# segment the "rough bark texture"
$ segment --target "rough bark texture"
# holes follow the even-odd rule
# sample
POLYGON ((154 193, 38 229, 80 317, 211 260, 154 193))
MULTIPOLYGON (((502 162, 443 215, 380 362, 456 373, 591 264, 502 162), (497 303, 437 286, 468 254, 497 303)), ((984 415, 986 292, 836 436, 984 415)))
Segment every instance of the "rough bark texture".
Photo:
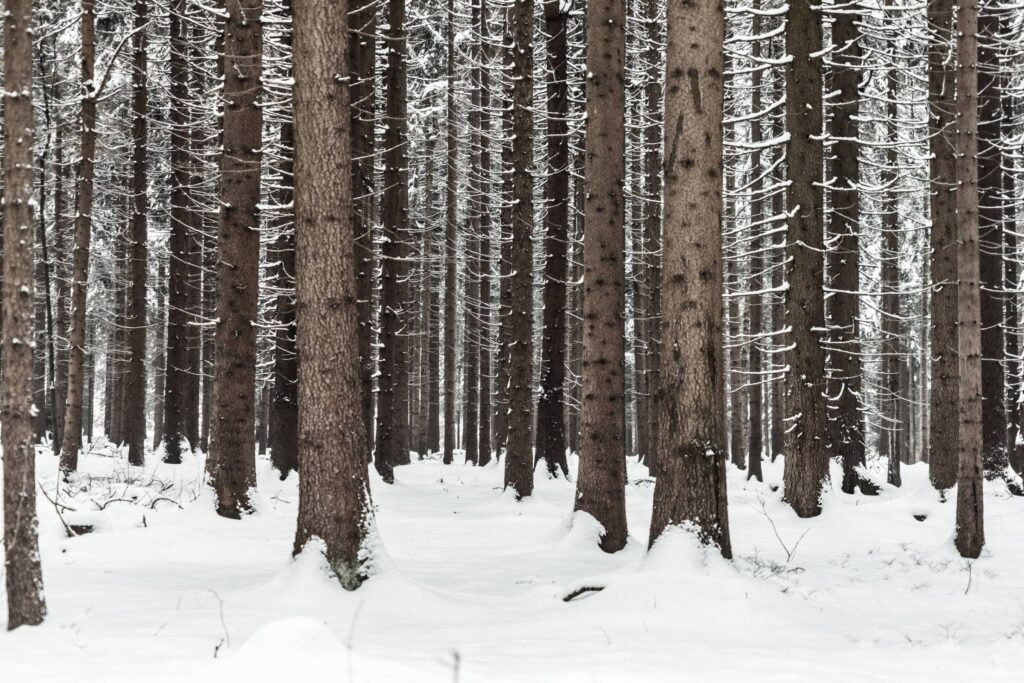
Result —
POLYGON ((545 183, 545 250, 546 254, 543 299, 542 353, 540 375, 540 391, 537 410, 536 459, 544 460, 549 476, 567 475, 564 410, 565 400, 566 299, 568 225, 569 215, 569 151, 568 128, 567 29, 569 6, 561 0, 545 0, 544 7, 547 47, 547 157, 548 165, 545 183))
POLYGON ((831 175, 836 178, 831 195, 831 229, 837 242, 834 257, 833 300, 831 337, 832 383, 829 394, 835 402, 835 414, 829 426, 832 453, 840 456, 843 468, 842 491, 852 495, 858 488, 865 493, 876 493, 875 487, 861 477, 858 468, 865 466, 864 413, 860 404, 862 370, 860 361, 859 302, 860 281, 859 204, 857 185, 859 178, 859 147, 857 118, 859 97, 857 68, 862 60, 855 14, 846 11, 835 14, 832 44, 849 47, 833 57, 835 66, 832 89, 840 92, 833 107, 832 132, 834 142, 831 155, 834 159, 831 175))
POLYGON ((1003 268, 1003 224, 1006 199, 1002 197, 1002 152, 1000 148, 1001 82, 999 58, 1000 27, 996 3, 987 3, 979 12, 978 25, 977 60, 978 152, 979 156, 978 171, 980 250, 982 362, 982 430, 984 469, 989 477, 1003 477, 1007 463, 1007 418, 1004 392, 1005 378, 1005 334, 1003 303, 1005 292, 1003 268))
POLYGON ((95 0, 81 0, 81 107, 80 116, 81 132, 80 163, 78 171, 72 284, 71 289, 68 369, 65 419, 60 460, 61 471, 72 472, 77 469, 83 423, 83 400, 86 330, 86 298, 89 270, 89 254, 91 241, 94 167, 96 148, 96 98, 94 78, 95 64, 95 0))
POLYGON ((822 78, 821 63, 822 29, 819 14, 807 0, 796 0, 789 6, 789 21, 786 33, 786 48, 792 59, 786 70, 786 123, 790 137, 786 146, 789 175, 787 229, 788 285, 785 308, 788 371, 785 380, 785 416, 786 420, 784 482, 785 498, 800 517, 820 515, 820 495, 828 477, 827 418, 824 398, 825 356, 819 338, 824 328, 822 184, 822 78))
POLYGON ((233 0, 227 3, 228 16, 224 22, 224 102, 222 151, 220 165, 220 219, 218 227, 218 280, 213 399, 210 452, 207 466, 217 497, 217 512, 222 516, 236 518, 250 509, 249 490, 256 485, 255 460, 256 323, 259 287, 259 214, 262 131, 262 110, 258 104, 262 58, 262 0, 233 0))
POLYGON ((31 232, 33 217, 33 149, 31 0, 6 0, 4 20, 4 123, 3 198, 4 202, 3 311, 2 361, 3 377, 0 416, 2 420, 5 577, 8 612, 7 630, 41 623, 46 613, 38 545, 34 440, 32 426, 32 384, 33 350, 28 342, 33 336, 33 241, 31 232))
POLYGON ((957 326, 957 277, 956 158, 954 122, 955 70, 948 60, 951 47, 950 32, 953 20, 953 0, 930 0, 928 4, 928 22, 936 31, 929 45, 929 96, 932 127, 930 142, 931 210, 931 356, 930 419, 928 451, 929 476, 933 487, 943 492, 956 484, 959 449, 958 429, 959 409, 959 376, 957 326))
MULTIPOLYGON (((764 332, 764 296, 756 295, 750 299, 749 319, 751 343, 748 352, 750 378, 749 395, 749 426, 747 450, 747 479, 754 478, 763 481, 762 462, 764 447, 762 418, 765 405, 764 397, 767 385, 764 379, 763 343, 761 336, 764 332)), ((754 149, 751 155, 751 170, 754 176, 751 186, 751 203, 752 229, 755 235, 752 243, 753 255, 751 259, 752 286, 756 291, 770 288, 769 275, 765 270, 765 252, 766 241, 763 235, 768 227, 765 214, 763 157, 760 148, 764 138, 761 117, 756 115, 750 123, 750 141, 754 149)), ((754 41, 751 46, 751 111, 756 113, 762 110, 762 98, 761 41, 754 41)), ((760 2, 755 0, 752 6, 753 11, 751 35, 759 35, 761 31, 760 2)))
POLYGON ((312 537, 323 540, 325 555, 343 587, 354 590, 363 581, 364 544, 373 519, 368 482, 359 357, 351 351, 357 347, 359 331, 351 213, 351 174, 347 39, 347 0, 301 0, 295 3, 295 172, 299 377, 299 399, 302 409, 299 417, 300 497, 295 552, 299 552, 312 537))
POLYGON ((513 204, 510 211, 511 241, 509 249, 511 274, 508 280, 510 309, 507 313, 508 344, 508 377, 507 446, 504 477, 505 488, 514 490, 518 498, 530 496, 533 491, 532 382, 533 340, 532 310, 533 288, 533 203, 532 199, 534 122, 532 106, 533 84, 533 0, 521 0, 510 9, 508 17, 512 51, 512 96, 511 195, 513 204))
POLYGON ((480 291, 480 323, 481 335, 479 364, 480 364, 479 424, 477 464, 486 465, 491 459, 492 390, 491 371, 492 326, 492 301, 491 292, 494 263, 491 254, 491 154, 490 129, 491 125, 490 68, 492 56, 488 26, 488 8, 485 0, 478 0, 479 4, 477 30, 481 46, 479 54, 485 66, 479 71, 480 113, 479 125, 482 134, 479 165, 480 187, 480 235, 479 274, 481 278, 480 291))
POLYGON ((580 460, 575 509, 593 515, 604 528, 601 546, 607 553, 622 549, 627 537, 624 494, 625 476, 624 292, 624 248, 625 104, 624 87, 625 9, 623 0, 601 0, 588 6, 587 29, 587 96, 584 231, 584 258, 582 408, 580 460))
POLYGON ((405 21, 405 0, 389 0, 389 28, 386 35, 389 48, 387 70, 385 75, 386 101, 384 148, 385 152, 384 172, 383 225, 384 240, 382 244, 379 361, 375 462, 376 469, 387 483, 393 481, 393 468, 403 463, 408 456, 408 389, 405 369, 406 339, 401 330, 403 309, 406 298, 404 257, 407 251, 405 244, 408 232, 407 139, 406 98, 407 86, 407 51, 405 21))
POLYGON ((157 275, 155 320, 154 324, 156 336, 154 344, 155 351, 152 363, 154 375, 154 405, 152 413, 153 427, 153 435, 152 446, 155 450, 163 440, 165 386, 166 332, 166 265, 161 261, 158 266, 157 275))
POLYGON ((55 359, 53 370, 55 417, 53 422, 56 426, 53 444, 54 455, 59 456, 63 433, 67 387, 67 365, 68 357, 67 336, 69 329, 69 313, 68 302, 70 291, 70 279, 68 271, 66 244, 65 239, 67 230, 64 156, 65 128, 61 123, 57 124, 54 160, 55 171, 54 206, 54 226, 53 251, 55 290, 54 315, 55 337, 53 341, 55 348, 55 359))
POLYGON ((444 335, 444 384, 445 390, 443 444, 443 462, 450 465, 453 461, 453 453, 456 443, 455 431, 456 427, 456 301, 457 287, 456 262, 457 194, 457 115, 455 93, 455 22, 454 0, 448 0, 447 41, 447 62, 446 129, 447 151, 446 163, 445 238, 444 254, 445 262, 445 284, 444 307, 445 314, 444 335))
MULTIPOLYGON (((294 298, 295 254, 294 211, 283 210, 279 219, 281 232, 277 245, 277 277, 280 290, 277 300, 277 316, 279 327, 275 335, 274 360, 274 378, 270 428, 272 445, 271 462, 283 478, 298 467, 298 417, 297 382, 298 364, 296 346, 295 302, 294 298)), ((278 184, 276 190, 276 204, 280 207, 293 206, 294 197, 293 180, 294 125, 291 119, 281 124, 280 135, 282 155, 277 165, 278 184)), ((291 46, 292 36, 289 32, 284 39, 291 46)), ((288 0, 285 10, 291 11, 292 3, 288 0)))
POLYGON ((376 19, 377 0, 357 0, 352 11, 349 34, 351 119, 351 150, 353 174, 353 221, 356 275, 356 287, 359 311, 359 344, 362 405, 368 453, 372 452, 374 427, 373 379, 374 367, 372 353, 372 296, 374 262, 372 238, 374 202, 375 98, 376 19))
POLYGON ((979 263, 980 241, 979 234, 978 141, 977 4, 959 2, 956 22, 957 34, 956 110, 958 114, 956 142, 957 218, 957 268, 959 286, 957 291, 959 376, 959 445, 955 545, 963 558, 978 558, 984 544, 982 450, 982 358, 981 301, 979 263))
POLYGON ((165 447, 164 461, 173 464, 181 463, 182 442, 185 435, 185 419, 186 383, 188 373, 187 286, 189 230, 188 193, 188 159, 189 139, 186 116, 188 89, 186 62, 187 44, 187 24, 185 20, 185 0, 174 0, 170 6, 169 101, 171 187, 170 192, 170 232, 168 244, 166 348, 162 430, 165 447))
POLYGON ((138 466, 144 464, 146 429, 146 338, 147 334, 146 295, 146 283, 148 266, 147 241, 148 188, 147 183, 147 111, 148 107, 147 44, 145 26, 148 20, 147 0, 135 0, 135 33, 133 37, 133 57, 132 86, 133 122, 132 135, 134 146, 132 159, 130 277, 129 316, 129 358, 126 376, 125 417, 124 432, 129 451, 128 455, 129 463, 138 466))
POLYGON ((722 139, 724 10, 721 4, 669 3, 665 109, 665 216, 661 331, 664 351, 657 401, 661 425, 657 460, 659 472, 655 490, 650 538, 652 546, 669 525, 694 525, 703 541, 717 545, 725 558, 731 557, 726 493, 722 308, 721 216, 722 198, 722 139))

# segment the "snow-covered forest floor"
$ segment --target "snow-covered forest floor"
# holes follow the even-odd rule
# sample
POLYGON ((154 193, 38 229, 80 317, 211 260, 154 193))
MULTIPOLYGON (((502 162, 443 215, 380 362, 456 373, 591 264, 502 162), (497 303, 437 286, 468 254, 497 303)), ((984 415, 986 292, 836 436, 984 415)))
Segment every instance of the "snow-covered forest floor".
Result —
POLYGON ((433 459, 397 469, 395 487, 373 482, 381 546, 372 579, 355 593, 346 593, 327 575, 315 553, 291 559, 298 490, 295 475, 282 482, 261 457, 256 514, 239 522, 220 518, 214 512, 210 492, 201 487, 202 458, 132 470, 108 449, 95 448, 83 457, 81 474, 71 485, 57 483, 55 458, 40 451, 37 466, 46 497, 39 495, 40 537, 49 614, 45 625, 0 635, 0 680, 13 683, 63 681, 303 681, 406 681, 1019 680, 1018 656, 1024 641, 1024 500, 1009 497, 1003 484, 990 484, 985 497, 987 547, 974 564, 961 560, 952 545, 954 502, 941 503, 928 484, 926 465, 904 467, 904 486, 873 498, 828 493, 822 517, 801 521, 780 500, 782 463, 766 464, 766 483, 746 482, 744 472, 730 468, 729 489, 734 563, 702 549, 683 531, 669 536, 649 555, 645 552, 653 486, 645 467, 630 462, 627 501, 632 541, 624 551, 609 556, 598 549, 596 523, 571 516, 573 484, 539 477, 535 497, 519 504, 501 492, 501 467, 445 466, 433 459), (69 539, 63 524, 94 524, 94 532, 69 539), (563 600, 584 587, 603 589, 563 600))

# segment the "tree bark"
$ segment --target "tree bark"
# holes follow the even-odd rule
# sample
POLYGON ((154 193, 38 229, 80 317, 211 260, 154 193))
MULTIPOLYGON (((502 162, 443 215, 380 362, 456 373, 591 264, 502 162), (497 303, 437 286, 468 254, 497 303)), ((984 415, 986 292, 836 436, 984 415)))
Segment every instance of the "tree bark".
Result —
POLYGON ((445 314, 444 337, 444 383, 445 389, 443 461, 447 465, 453 462, 456 439, 456 351, 457 345, 456 326, 457 272, 456 266, 457 194, 458 175, 457 162, 458 154, 456 124, 457 112, 455 98, 455 21, 454 0, 448 0, 447 11, 447 57, 446 134, 447 146, 446 169, 445 260, 445 287, 444 306, 445 314))
POLYGON ((218 280, 213 401, 210 451, 206 465, 217 496, 217 513, 235 519, 252 508, 248 491, 256 485, 255 450, 256 327, 259 287, 260 234, 259 229, 260 176, 263 114, 259 103, 262 56, 262 0, 238 0, 227 3, 227 17, 224 22, 223 140, 220 167, 220 219, 218 229, 218 280))
POLYGON ((65 421, 60 460, 61 470, 66 473, 77 471, 83 423, 83 390, 86 332, 86 298, 89 270, 89 255, 92 226, 94 159, 96 151, 96 85, 94 81, 95 59, 95 0, 81 0, 81 105, 80 116, 81 130, 80 165, 78 171, 77 203, 75 220, 74 271, 71 285, 68 382, 65 413, 65 421))
POLYGON ((134 52, 132 76, 133 156, 131 235, 131 278, 129 304, 129 355, 125 404, 125 435, 128 446, 129 465, 142 466, 145 457, 146 419, 146 338, 147 334, 146 287, 148 264, 147 241, 148 188, 147 169, 147 132, 148 94, 146 25, 148 21, 147 0, 135 0, 135 32, 132 39, 134 52))
POLYGON ((959 376, 959 448, 955 544, 962 557, 977 559, 984 545, 983 500, 982 352, 979 212, 978 109, 978 5, 968 1, 959 1, 956 20, 957 54, 955 102, 958 120, 956 130, 956 170, 957 262, 958 286, 957 293, 959 376))
POLYGON ((493 58, 488 27, 488 8, 486 0, 478 0, 479 4, 477 31, 481 46, 479 52, 483 65, 479 73, 478 87, 480 94, 480 118, 481 142, 479 166, 480 188, 480 248, 478 271, 481 278, 479 311, 481 336, 479 364, 480 386, 478 415, 479 419, 478 452, 476 457, 478 465, 487 465, 491 459, 492 421, 492 347, 493 339, 491 283, 494 265, 491 253, 491 234, 492 230, 491 211, 491 143, 490 139, 491 119, 490 70, 493 58))
POLYGON ((604 528, 600 548, 613 553, 624 547, 627 539, 624 489, 625 481, 624 288, 624 254, 625 98, 624 87, 625 9, 623 0, 603 0, 588 7, 587 28, 587 91, 584 232, 584 266, 582 402, 581 446, 575 510, 592 514, 604 528))
POLYGON ((298 553, 313 536, 322 539, 327 560, 343 587, 355 590, 363 580, 367 538, 373 521, 368 479, 359 357, 351 350, 357 348, 359 331, 353 246, 348 67, 347 0, 301 0, 295 3, 295 157, 296 269, 299 370, 299 419, 300 497, 295 549, 298 553))
POLYGON ((543 295, 543 324, 539 396, 537 410, 536 459, 545 463, 549 476, 567 475, 564 413, 565 393, 566 305, 567 251, 569 209, 568 82, 568 43, 567 34, 570 5, 560 0, 544 0, 544 11, 547 45, 547 106, 548 124, 546 144, 548 165, 545 183, 545 275, 543 295))
POLYGON ((31 0, 6 0, 4 22, 4 120, 3 197, 4 201, 3 314, 2 360, 3 376, 0 416, 2 420, 5 575, 8 611, 7 629, 42 623, 46 613, 38 541, 36 504, 35 453, 32 426, 32 388, 33 344, 27 343, 33 335, 33 241, 32 237, 33 167, 32 56, 31 0))
POLYGON ((791 56, 786 79, 786 122, 790 138, 786 145, 789 174, 787 229, 788 285, 785 308, 788 371, 784 380, 786 419, 784 480, 785 498, 801 518, 815 516, 821 513, 820 495, 828 477, 827 421, 824 397, 825 355, 820 343, 820 336, 825 327, 823 282, 822 159, 822 79, 821 62, 822 30, 820 16, 806 0, 798 0, 789 6, 789 21, 786 32, 786 49, 791 56))
POLYGON ((725 474, 726 451, 722 311, 721 219, 722 207, 722 140, 724 11, 722 5, 670 3, 667 10, 668 38, 665 98, 665 218, 662 303, 664 316, 661 329, 665 350, 657 399, 661 425, 658 459, 659 472, 655 490, 650 540, 652 546, 669 525, 696 524, 701 541, 718 546, 724 557, 731 558, 725 474))
POLYGON ((509 292, 510 309, 507 313, 508 336, 507 445, 504 478, 504 488, 513 490, 519 500, 533 493, 532 414, 533 313, 533 138, 534 134, 533 99, 533 0, 520 0, 508 12, 508 29, 511 37, 512 59, 511 77, 512 85, 511 117, 512 121, 511 166, 511 191, 512 205, 509 218, 511 228, 509 292))

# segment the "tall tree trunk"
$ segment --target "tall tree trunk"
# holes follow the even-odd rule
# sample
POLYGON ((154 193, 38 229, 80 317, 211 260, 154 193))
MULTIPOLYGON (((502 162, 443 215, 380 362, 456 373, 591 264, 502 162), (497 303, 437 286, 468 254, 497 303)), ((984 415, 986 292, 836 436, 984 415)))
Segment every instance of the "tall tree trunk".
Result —
POLYGON ((148 188, 147 171, 147 132, 148 94, 146 25, 148 21, 147 0, 135 0, 135 33, 132 38, 134 55, 132 77, 133 137, 132 181, 131 250, 130 254, 131 276, 129 307, 129 355, 125 404, 125 435, 129 451, 128 458, 131 465, 142 466, 145 456, 146 418, 145 406, 146 400, 146 283, 148 267, 147 239, 148 188))
POLYGON ((186 310, 188 305, 187 279, 188 275, 189 223, 188 171, 189 137, 186 111, 188 107, 188 87, 186 60, 188 41, 185 0, 171 0, 169 26, 170 33, 169 74, 170 171, 171 177, 170 202, 170 233, 168 241, 168 253, 164 398, 163 434, 165 447, 164 462, 172 464, 181 464, 182 441, 185 437, 185 408, 188 368, 188 319, 186 310))
POLYGON ((492 223, 491 216, 491 144, 490 140, 491 122, 490 70, 492 61, 488 23, 488 8, 486 0, 477 0, 479 4, 477 31, 481 47, 478 55, 484 64, 479 73, 478 87, 480 94, 480 117, 481 143, 479 165, 480 189, 479 199, 480 205, 480 248, 478 271, 481 277, 479 314, 481 335, 479 365, 480 383, 479 406, 479 426, 477 463, 484 466, 490 462, 492 450, 492 383, 491 378, 493 333, 491 288, 493 263, 491 244, 492 223))
POLYGON ((260 177, 263 114, 259 102, 262 59, 262 0, 239 0, 227 5, 228 15, 224 22, 223 140, 220 167, 220 219, 218 229, 218 279, 213 400, 210 452, 207 465, 217 497, 217 512, 222 516, 235 518, 252 509, 248 491, 256 485, 254 441, 256 369, 256 325, 258 309, 260 245, 259 219, 260 177))
POLYGON ((5 575, 8 611, 8 631, 23 625, 40 625, 46 613, 38 545, 34 440, 32 432, 32 345, 23 342, 33 335, 33 243, 32 236, 33 148, 31 0, 6 0, 4 22, 4 125, 3 196, 4 200, 3 319, 2 355, 3 377, 0 416, 2 420, 5 575))
POLYGON ((545 184, 545 277, 543 295, 542 353, 539 396, 537 410, 536 458, 545 462, 549 477, 568 474, 564 427, 565 381, 567 251, 569 204, 568 84, 568 41, 567 32, 570 5, 559 0, 544 0, 544 10, 547 44, 547 105, 548 125, 546 142, 548 166, 545 184))
POLYGON ((659 471, 655 492, 650 538, 652 546, 669 525, 695 524, 702 541, 717 545, 726 559, 731 557, 725 473, 726 451, 722 317, 721 215, 722 211, 722 139, 724 11, 722 5, 669 3, 665 109, 665 214, 662 336, 669 353, 663 358, 658 398, 661 426, 658 461, 659 471))
POLYGON ((64 473, 77 471, 83 423, 83 390, 86 332, 86 297, 89 272, 89 256, 92 226, 94 163, 96 151, 96 85, 94 81, 95 59, 95 0, 82 0, 80 94, 81 109, 80 114, 81 131, 80 164, 78 171, 77 205, 75 218, 74 271, 71 286, 68 383, 65 412, 65 422, 59 466, 64 473))
MULTIPOLYGON (((279 237, 277 241, 277 279, 279 292, 276 303, 276 313, 279 326, 275 334, 273 397, 270 428, 272 443, 271 462, 283 478, 298 468, 298 364, 296 346, 295 301, 294 297, 295 255, 294 213, 293 208, 294 194, 294 123, 289 117, 281 125, 280 132, 281 158, 277 165, 276 203, 280 212, 278 220, 279 237)), ((283 39, 289 49, 292 44, 292 31, 287 31, 283 39)), ((292 1, 286 0, 284 9, 288 14, 292 14, 292 1)), ((365 361, 360 347, 361 366, 365 361)), ((353 112, 353 129, 357 115, 353 112)), ((354 218, 360 214, 354 210, 354 218)))
POLYGON ((1002 157, 1000 145, 1000 122, 1002 89, 999 58, 1000 38, 999 17, 995 3, 986 3, 979 15, 978 67, 976 71, 978 80, 979 212, 980 248, 982 363, 982 430, 984 469, 989 476, 1003 477, 1007 463, 1005 385, 1004 311, 1003 236, 1002 157))
POLYGON ((957 152, 956 172, 957 260, 958 287, 957 291, 959 378, 959 445, 955 545, 963 558, 978 558, 984 543, 983 498, 982 352, 979 212, 978 111, 978 12, 976 3, 959 1, 956 20, 957 52, 956 70, 957 152))
POLYGON ((166 265, 161 261, 158 266, 157 275, 155 322, 156 336, 154 344, 155 352, 153 360, 154 382, 153 434, 152 448, 156 449, 163 440, 164 430, 164 406, 165 394, 164 390, 165 378, 167 326, 165 285, 166 281, 166 265))
POLYGON ((508 23, 512 52, 511 80, 512 84, 511 116, 512 128, 511 161, 510 259, 508 327, 508 374, 507 445, 504 478, 504 488, 513 490, 519 500, 533 493, 532 383, 533 343, 533 180, 532 176, 534 124, 533 109, 533 0, 521 0, 509 10, 508 23))
POLYGON ((808 0, 798 0, 789 6, 789 21, 786 31, 786 49, 791 56, 786 77, 787 166, 789 170, 787 235, 788 281, 785 310, 788 370, 785 380, 785 401, 786 421, 784 481, 785 497, 799 517, 809 517, 821 514, 820 496, 828 478, 827 421, 822 382, 825 376, 825 355, 818 338, 824 328, 822 184, 822 73, 821 64, 822 30, 819 14, 808 0))
POLYGON ((58 123, 55 135, 56 139, 54 159, 55 184, 54 193, 54 222, 53 255, 55 283, 54 322, 55 330, 52 343, 55 347, 55 357, 52 369, 54 386, 55 428, 53 444, 54 455, 59 455, 63 440, 63 433, 67 387, 68 347, 66 343, 69 326, 69 312, 68 303, 70 288, 70 279, 67 272, 67 253, 65 245, 66 226, 65 217, 65 210, 64 126, 58 123))
POLYGON ((834 67, 832 88, 839 92, 832 115, 833 161, 831 175, 838 178, 831 191, 831 228, 837 242, 833 258, 832 351, 833 384, 828 393, 835 402, 836 413, 829 426, 832 454, 840 456, 843 468, 842 491, 852 495, 858 488, 867 495, 877 491, 857 470, 866 464, 863 410, 860 404, 862 381, 859 323, 860 261, 859 226, 860 218, 858 188, 859 176, 858 101, 858 68, 862 59, 855 14, 845 11, 835 13, 832 42, 838 46, 849 46, 840 53, 833 53, 834 67))
POLYGON ((353 213, 355 241, 356 288, 359 316, 359 346, 362 405, 367 454, 373 451, 374 429, 373 379, 374 367, 372 352, 373 331, 372 316, 374 253, 372 236, 374 209, 375 97, 376 60, 377 0, 354 0, 349 34, 351 115, 351 152, 353 172, 353 213))
POLYGON ((441 398, 440 381, 442 374, 442 368, 439 279, 436 274, 437 236, 438 227, 434 209, 435 148, 437 143, 436 118, 431 116, 427 124, 427 184, 426 233, 429 243, 425 256, 430 270, 429 277, 429 307, 430 322, 428 326, 429 341, 428 346, 428 397, 426 435, 426 452, 431 453, 440 452, 440 414, 441 398))
POLYGON ((958 427, 959 413, 959 372, 957 326, 957 251, 956 182, 957 174, 955 121, 955 71, 949 61, 954 0, 930 0, 928 4, 928 20, 933 32, 929 45, 929 106, 934 129, 930 131, 931 277, 931 372, 930 417, 928 452, 929 477, 934 489, 944 491, 955 486, 959 453, 958 427))
POLYGON ((644 131, 645 214, 643 238, 647 262, 644 269, 645 287, 648 293, 645 328, 646 334, 646 371, 644 377, 644 415, 647 422, 644 456, 650 472, 657 473, 657 447, 660 429, 659 412, 656 399, 660 374, 661 354, 660 316, 661 304, 662 205, 663 198, 662 183, 662 63, 659 45, 661 38, 658 0, 647 0, 646 9, 647 39, 648 43, 646 59, 647 68, 645 92, 647 122, 644 131))
POLYGON ((584 235, 584 266, 582 403, 581 445, 575 509, 593 515, 604 528, 600 547, 608 553, 623 549, 627 539, 625 498, 624 267, 625 96, 624 91, 625 11, 623 0, 607 0, 587 8, 587 85, 584 235))
MULTIPOLYGON (((750 297, 749 320, 750 327, 749 366, 749 427, 747 449, 748 479, 755 478, 762 482, 763 432, 763 418, 765 390, 763 354, 764 336, 764 290, 769 288, 769 278, 765 270, 765 254, 766 242, 764 234, 767 230, 764 195, 765 189, 763 161, 761 146, 764 140, 761 110, 763 106, 762 97, 763 65, 761 52, 762 40, 755 39, 751 45, 751 106, 750 139, 752 150, 750 164, 753 176, 750 187, 751 228, 753 232, 751 266, 751 286, 756 292, 750 297)), ((756 0, 752 6, 753 13, 751 35, 756 37, 761 35, 760 1, 756 0)))
POLYGON ((393 468, 408 459, 408 390, 405 371, 406 339, 402 329, 403 309, 406 304, 405 267, 403 260, 407 253, 408 225, 408 189, 407 185, 408 125, 406 116, 407 72, 407 41, 405 25, 406 0, 389 0, 388 64, 385 76, 386 100, 386 130, 384 138, 385 159, 384 168, 384 195, 382 204, 384 240, 381 258, 380 368, 378 378, 375 467, 386 482, 393 482, 393 468))
POLYGON ((295 546, 296 553, 314 536, 323 540, 326 559, 344 588, 356 589, 363 580, 367 537, 371 534, 372 513, 365 452, 367 443, 362 402, 359 357, 351 351, 358 346, 359 323, 356 301, 351 295, 356 286, 351 211, 350 134, 347 39, 348 0, 301 0, 295 3, 295 199, 297 256, 296 271, 299 368, 299 454, 301 471, 299 512, 295 546))
POLYGON ((450 465, 453 461, 453 453, 456 443, 455 429, 457 416, 456 405, 456 317, 457 281, 456 265, 457 193, 457 112, 455 98, 455 22, 454 0, 448 0, 447 13, 447 57, 446 134, 447 146, 446 169, 445 260, 445 275, 444 380, 445 390, 443 462, 450 465))

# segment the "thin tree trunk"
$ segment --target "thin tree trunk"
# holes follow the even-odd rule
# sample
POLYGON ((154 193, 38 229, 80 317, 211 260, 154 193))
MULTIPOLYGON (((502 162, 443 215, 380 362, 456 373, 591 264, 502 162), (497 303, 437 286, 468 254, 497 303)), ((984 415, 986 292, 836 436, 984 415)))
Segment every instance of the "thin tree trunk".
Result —
POLYGON ((983 500, 982 353, 979 213, 978 112, 977 34, 978 30, 978 5, 959 1, 956 21, 957 35, 956 109, 958 116, 956 140, 957 161, 956 165, 957 269, 959 285, 957 289, 959 376, 959 449, 955 544, 962 558, 978 558, 984 543, 983 500))
POLYGON ((158 266, 156 294, 155 327, 156 327, 155 352, 153 361, 154 379, 153 437, 152 446, 155 450, 163 440, 164 430, 164 397, 166 346, 166 294, 165 290, 166 274, 165 264, 161 261, 158 266))
POLYGON ((492 451, 492 353, 493 334, 491 284, 494 265, 491 252, 491 234, 492 230, 491 211, 491 148, 490 137, 491 121, 490 70, 493 54, 489 43, 488 16, 488 3, 484 0, 478 0, 480 6, 477 28, 481 48, 479 54, 483 64, 479 74, 480 112, 479 126, 482 133, 479 166, 480 188, 479 200, 480 204, 480 253, 478 261, 478 271, 481 278, 479 311, 481 336, 479 361, 480 387, 478 416, 479 426, 477 463, 484 466, 490 462, 492 451))
POLYGON ((544 10, 547 45, 547 105, 548 125, 546 142, 548 166, 545 184, 545 276, 543 298, 542 352, 539 395, 537 412, 536 458, 545 462, 549 476, 567 475, 564 414, 565 393, 566 307, 567 250, 569 208, 568 82, 567 78, 569 5, 559 0, 544 0, 544 10))
POLYGON ((457 114, 455 99, 455 22, 454 0, 448 0, 447 11, 447 72, 446 134, 447 146, 446 169, 445 260, 445 275, 444 377, 445 393, 443 462, 450 465, 453 461, 453 453, 456 443, 456 351, 457 347, 456 328, 456 305, 457 283, 456 268, 457 188, 458 180, 457 157, 458 153, 456 124, 457 114))
POLYGON ((83 421, 83 390, 86 330, 86 298, 89 269, 89 256, 92 226, 94 163, 96 151, 96 84, 94 80, 95 54, 95 0, 81 0, 81 83, 80 88, 81 158, 78 174, 77 204, 75 220, 74 267, 71 291, 71 309, 69 337, 69 361, 65 421, 60 460, 60 467, 64 473, 77 471, 83 421))
POLYGON ((129 305, 129 357, 126 380, 125 415, 125 435, 128 446, 128 460, 131 465, 140 466, 144 463, 146 428, 146 347, 147 325, 146 304, 148 260, 147 245, 148 184, 147 175, 147 132, 148 94, 146 25, 148 21, 147 0, 135 0, 135 32, 132 39, 134 52, 132 77, 133 137, 132 180, 131 248, 130 257, 131 279, 129 305))
POLYGON ((512 54, 511 80, 512 84, 511 116, 512 130, 511 161, 511 194, 512 204, 510 213, 511 241, 509 248, 511 274, 508 283, 510 308, 507 312, 508 341, 507 442, 504 482, 505 489, 512 489, 519 500, 533 493, 532 382, 533 342, 533 208, 532 183, 534 121, 533 112, 533 0, 521 0, 509 9, 508 24, 512 54))
POLYGON ((262 0, 241 0, 228 4, 228 15, 224 22, 223 141, 220 168, 220 220, 218 228, 218 280, 213 399, 210 452, 207 466, 217 497, 217 513, 235 519, 252 508, 248 492, 256 485, 254 441, 257 343, 256 324, 258 310, 260 248, 259 218, 262 112, 259 102, 262 55, 262 0))
POLYGON ((786 47, 791 59, 787 67, 786 122, 790 137, 787 143, 787 164, 789 169, 787 236, 788 286, 786 291, 785 324, 787 330, 786 421, 784 484, 786 499, 801 518, 815 516, 821 513, 820 495, 828 478, 827 421, 822 382, 825 377, 825 356, 819 338, 825 327, 823 282, 822 159, 822 74, 821 63, 822 29, 819 14, 808 0, 798 0, 789 6, 786 47))

